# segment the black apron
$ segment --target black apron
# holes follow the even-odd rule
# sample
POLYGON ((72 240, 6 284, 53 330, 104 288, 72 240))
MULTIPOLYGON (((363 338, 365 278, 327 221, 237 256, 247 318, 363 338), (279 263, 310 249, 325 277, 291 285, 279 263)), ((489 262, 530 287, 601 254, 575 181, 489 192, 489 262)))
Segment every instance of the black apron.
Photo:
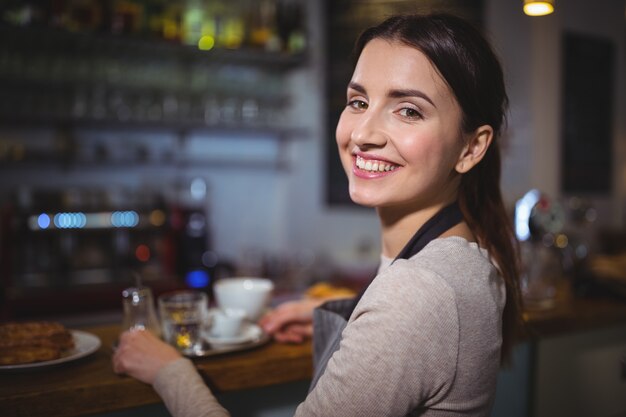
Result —
MULTIPOLYGON (((314 311, 313 318, 313 348, 314 374, 310 387, 311 391, 324 372, 330 358, 339 348, 342 333, 350 316, 369 284, 355 299, 345 299, 326 302, 314 311)), ((409 259, 420 251, 429 243, 454 226, 463 221, 463 216, 456 202, 444 208, 427 221, 414 235, 394 260, 401 259, 409 259)))

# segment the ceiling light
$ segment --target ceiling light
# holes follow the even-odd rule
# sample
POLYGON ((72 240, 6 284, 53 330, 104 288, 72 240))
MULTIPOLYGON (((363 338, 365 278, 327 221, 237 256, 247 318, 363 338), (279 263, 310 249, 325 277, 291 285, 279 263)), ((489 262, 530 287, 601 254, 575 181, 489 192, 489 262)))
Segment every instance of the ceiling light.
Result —
POLYGON ((524 0, 524 14, 531 16, 542 16, 550 14, 554 11, 554 1, 552 0, 537 1, 533 0, 524 0))

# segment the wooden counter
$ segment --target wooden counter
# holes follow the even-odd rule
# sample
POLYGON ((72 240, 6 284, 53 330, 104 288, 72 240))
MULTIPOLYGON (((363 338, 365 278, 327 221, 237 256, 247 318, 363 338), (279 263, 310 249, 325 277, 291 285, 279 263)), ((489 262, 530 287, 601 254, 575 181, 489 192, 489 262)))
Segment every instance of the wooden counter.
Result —
MULTIPOLYGON (((75 416, 113 411, 160 402, 160 399, 150 386, 129 378, 113 373, 111 364, 112 344, 117 336, 119 327, 114 325, 81 329, 99 336, 103 344, 96 353, 85 358, 48 368, 42 368, 25 371, 0 371, 0 417, 24 416, 31 417, 75 416)), ((284 345, 271 342, 266 345, 251 350, 198 359, 194 361, 209 385, 217 392, 245 389, 309 379, 312 373, 311 343, 300 345, 284 345)))
MULTIPOLYGON (((159 398, 151 387, 127 377, 115 375, 111 367, 112 344, 117 336, 118 326, 111 325, 83 329, 99 336, 103 346, 93 355, 52 368, 45 368, 24 372, 0 372, 0 417, 24 416, 33 417, 75 416, 112 411, 160 402, 159 398)), ((253 350, 194 360, 210 387, 219 392, 238 390, 309 379, 312 373, 311 343, 300 345, 285 345, 270 343, 253 350)), ((525 319, 528 325, 527 334, 530 338, 544 338, 569 332, 582 331, 626 323, 626 303, 607 299, 579 299, 563 296, 555 308, 543 311, 526 311, 525 319)))
POLYGON ((541 310, 527 309, 523 314, 523 318, 526 325, 526 336, 530 338, 545 338, 572 332, 579 332, 592 330, 614 325, 626 324, 626 301, 616 298, 591 297, 585 298, 574 297, 569 286, 560 285, 558 289, 556 304, 552 308, 541 310))

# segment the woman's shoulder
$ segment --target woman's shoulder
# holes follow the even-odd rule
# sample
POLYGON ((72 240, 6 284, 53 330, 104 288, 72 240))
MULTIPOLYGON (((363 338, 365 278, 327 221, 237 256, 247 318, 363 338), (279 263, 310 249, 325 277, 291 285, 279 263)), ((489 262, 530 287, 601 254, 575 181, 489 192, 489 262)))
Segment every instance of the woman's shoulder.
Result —
POLYGON ((402 259, 395 260, 389 265, 380 271, 365 292, 356 309, 361 307, 367 310, 395 311, 399 312, 406 310, 402 315, 412 316, 420 313, 416 308, 416 303, 426 308, 439 307, 446 305, 451 308, 455 303, 455 291, 437 270, 412 258, 408 260, 402 259))
POLYGON ((475 242, 471 242, 461 237, 454 236, 432 240, 422 251, 408 259, 404 267, 413 268, 418 267, 430 270, 444 276, 461 276, 470 274, 479 276, 497 274, 497 270, 492 261, 488 251, 475 242))
POLYGON ((408 259, 399 259, 393 260, 389 259, 386 263, 384 257, 381 262, 381 266, 379 270, 379 275, 393 275, 420 270, 425 270, 437 273, 443 270, 453 269, 460 267, 466 270, 476 270, 495 269, 490 259, 489 253, 486 249, 482 248, 475 242, 471 242, 461 237, 453 236, 452 237, 440 238, 433 240, 419 252, 408 259))
POLYGON ((459 302, 459 298, 464 298, 473 294, 488 293, 499 302, 503 300, 504 292, 502 281, 497 270, 490 260, 488 252, 477 244, 458 237, 448 237, 434 240, 418 253, 409 259, 398 259, 382 270, 371 285, 376 291, 372 291, 373 298, 386 297, 387 293, 394 293, 394 298, 421 299, 425 297, 455 304, 459 302))
POLYGON ((489 255, 487 250, 479 246, 478 242, 469 241, 462 237, 458 236, 451 236, 443 238, 438 238, 433 240, 421 251, 414 257, 420 256, 423 257, 449 256, 453 255, 475 258, 478 260, 483 260, 489 262, 489 255))

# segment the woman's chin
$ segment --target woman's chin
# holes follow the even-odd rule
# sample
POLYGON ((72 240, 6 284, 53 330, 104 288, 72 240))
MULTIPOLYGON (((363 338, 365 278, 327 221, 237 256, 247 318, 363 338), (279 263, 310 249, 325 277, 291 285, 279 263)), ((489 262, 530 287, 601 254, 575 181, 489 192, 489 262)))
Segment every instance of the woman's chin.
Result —
POLYGON ((358 205, 366 207, 377 207, 380 203, 377 198, 368 195, 350 190, 350 197, 353 202, 358 205))

